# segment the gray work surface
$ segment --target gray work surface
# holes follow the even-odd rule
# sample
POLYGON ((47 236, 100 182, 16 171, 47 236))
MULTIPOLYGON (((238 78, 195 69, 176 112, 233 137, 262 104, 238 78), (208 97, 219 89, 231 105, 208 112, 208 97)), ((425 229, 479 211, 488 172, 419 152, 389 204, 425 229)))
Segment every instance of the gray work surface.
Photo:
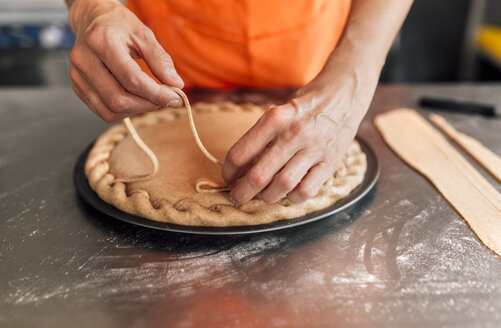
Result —
MULTIPOLYGON (((425 178, 403 163, 385 144, 371 122, 376 113, 403 106, 416 107, 417 98, 425 94, 501 103, 501 85, 481 86, 464 85, 460 86, 380 86, 370 110, 359 131, 375 150, 382 164, 381 176, 376 188, 361 202, 343 213, 314 223, 286 230, 253 235, 227 237, 186 235, 152 230, 123 223, 98 213, 78 198, 72 182, 72 169, 79 155, 107 126, 81 104, 69 88, 49 89, 1 89, 0 97, 0 327, 7 327, 310 327, 325 326, 380 327, 501 327, 501 260, 481 244, 463 220, 425 178)), ((501 120, 455 114, 445 114, 449 121, 458 129, 476 138, 501 155, 501 120)), ((190 96, 196 99, 266 102, 284 98, 288 92, 272 92, 263 96, 239 92, 212 93, 199 91, 190 96)), ((500 191, 501 185, 481 170, 482 174, 500 191)))

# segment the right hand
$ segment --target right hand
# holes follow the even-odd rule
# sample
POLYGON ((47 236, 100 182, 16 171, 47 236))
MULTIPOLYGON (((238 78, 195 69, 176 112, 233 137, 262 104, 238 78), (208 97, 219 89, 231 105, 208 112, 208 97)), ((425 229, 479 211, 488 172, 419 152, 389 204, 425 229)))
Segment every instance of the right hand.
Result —
POLYGON ((152 31, 147 27, 130 11, 116 0, 76 0, 69 9, 69 22, 76 36, 76 41, 70 55, 70 76, 73 82, 73 90, 86 105, 106 122, 110 122, 142 113, 156 110, 164 106, 177 107, 182 106, 182 98, 167 86, 182 88, 184 84, 175 69, 171 58, 157 41, 152 31), (133 59, 142 58, 153 74, 162 84, 158 83, 142 70, 133 59))

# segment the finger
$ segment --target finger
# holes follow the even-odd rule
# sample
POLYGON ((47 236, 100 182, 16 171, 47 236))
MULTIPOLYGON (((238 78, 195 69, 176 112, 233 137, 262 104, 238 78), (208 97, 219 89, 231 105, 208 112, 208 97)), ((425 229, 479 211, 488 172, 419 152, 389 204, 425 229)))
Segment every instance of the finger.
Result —
POLYGON ((152 78, 142 71, 140 67, 132 58, 127 47, 117 40, 109 40, 109 48, 103 49, 96 48, 94 44, 95 50, 99 57, 126 91, 149 100, 161 106, 167 105, 171 107, 177 107, 182 105, 182 100, 178 94, 166 85, 159 84, 152 78))
POLYGON ((133 94, 125 90, 97 56, 90 49, 85 47, 82 51, 82 56, 86 56, 86 61, 79 63, 79 66, 75 65, 78 71, 88 84, 93 86, 101 99, 110 110, 115 113, 141 113, 153 111, 162 107, 146 99, 133 94))
POLYGON ((261 194, 263 200, 270 204, 277 202, 283 198, 298 185, 308 172, 308 171, 317 160, 316 156, 313 156, 305 151, 300 151, 275 175, 272 182, 261 194))
POLYGON ((247 174, 248 171, 259 161, 261 157, 268 149, 271 145, 269 143, 261 153, 256 156, 250 161, 243 166, 239 167, 236 172, 234 176, 234 182, 230 184, 235 184, 236 181, 240 179, 247 174))
POLYGON ((232 191, 230 195, 236 204, 242 204, 247 202, 250 200, 270 183, 277 172, 291 159, 294 154, 295 150, 289 145, 282 143, 277 143, 268 150, 237 184, 232 191))
POLYGON ((153 33, 148 28, 145 38, 138 43, 143 58, 153 74, 157 77, 160 82, 168 85, 177 87, 182 89, 185 86, 183 81, 175 69, 174 64, 170 56, 158 42, 153 33), (142 42, 144 40, 147 42, 142 42))
POLYGON ((95 113, 107 122, 113 122, 132 115, 129 113, 119 113, 121 114, 114 113, 108 109, 99 96, 95 90, 85 81, 76 68, 72 67, 70 69, 70 76, 73 82, 73 89, 79 98, 95 113))
POLYGON ((287 118, 286 110, 283 110, 283 106, 279 106, 271 109, 264 114, 253 127, 246 132, 228 152, 225 159, 222 171, 222 176, 226 183, 230 184, 234 184, 246 170, 242 169, 259 154, 263 153, 265 149, 278 133, 283 123, 287 118))
POLYGON ((286 196, 293 203, 301 203, 317 195, 324 182, 328 180, 333 175, 334 171, 333 167, 326 162, 320 162, 312 167, 303 179, 295 189, 286 196))

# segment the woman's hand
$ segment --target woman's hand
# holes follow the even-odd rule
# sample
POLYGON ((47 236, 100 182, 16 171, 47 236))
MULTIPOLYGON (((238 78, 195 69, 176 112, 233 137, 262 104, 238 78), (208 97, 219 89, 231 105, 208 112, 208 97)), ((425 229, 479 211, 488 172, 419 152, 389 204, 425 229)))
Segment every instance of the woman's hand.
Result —
POLYGON ((298 90, 296 96, 286 104, 271 108, 260 119, 228 152, 222 172, 223 177, 227 183, 232 184, 239 180, 231 193, 232 199, 238 204, 246 203, 260 192, 262 199, 268 203, 274 203, 286 196, 292 203, 299 203, 316 195, 323 183, 331 177, 344 154, 354 138, 360 122, 367 110, 375 87, 375 82, 366 87, 362 86, 357 72, 339 72, 334 80, 324 81, 320 78, 298 90))
POLYGON ((342 37, 337 47, 333 50, 321 72, 313 81, 299 90, 294 98, 286 104, 269 109, 262 117, 228 152, 221 174, 228 184, 236 183, 230 195, 237 204, 246 203, 260 192, 263 200, 269 203, 274 203, 285 197, 296 204, 316 195, 324 182, 331 177, 337 165, 355 136, 357 129, 371 102, 385 58, 398 31, 412 3, 412 0, 353 0, 349 18, 342 37))
POLYGON ((182 105, 182 99, 166 85, 183 88, 183 82, 177 73, 170 57, 157 41, 152 31, 147 27, 131 12, 116 0, 75 0, 69 10, 69 22, 76 36, 76 42, 70 54, 70 76, 73 82, 73 90, 89 108, 106 121, 110 122, 137 114, 156 110, 166 105, 176 107, 182 105), (140 66, 133 60, 139 58, 143 59, 155 76, 163 84, 158 84, 155 80, 141 70, 140 66))

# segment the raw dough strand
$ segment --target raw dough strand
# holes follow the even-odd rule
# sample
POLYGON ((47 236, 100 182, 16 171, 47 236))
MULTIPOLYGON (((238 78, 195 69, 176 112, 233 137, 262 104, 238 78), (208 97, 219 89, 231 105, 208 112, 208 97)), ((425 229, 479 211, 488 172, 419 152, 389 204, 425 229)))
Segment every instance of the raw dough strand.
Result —
POLYGON ((433 122, 453 140, 475 159, 479 163, 488 171, 501 183, 501 157, 500 157, 471 136, 465 134, 458 131, 445 120, 442 116, 435 114, 430 114, 428 118, 433 122))
POLYGON ((185 93, 180 89, 176 87, 171 87, 171 89, 177 93, 183 100, 185 107, 187 111, 189 121, 191 130, 196 142, 198 147, 201 151, 209 160, 218 165, 222 165, 222 163, 218 160, 206 149, 201 141, 197 131, 195 125, 191 108, 189 101, 185 93))
POLYGON ((137 146, 147 155, 150 160, 153 167, 152 171, 148 174, 131 177, 116 178, 113 182, 125 182, 129 183, 134 182, 146 181, 154 177, 157 173, 159 169, 159 163, 157 158, 153 151, 146 145, 137 132, 132 123, 129 117, 123 119, 123 124, 124 124, 129 135, 137 146))
MULTIPOLYGON (((183 100, 187 113, 192 133, 198 147, 205 156, 215 164, 222 165, 222 163, 218 160, 206 149, 201 141, 196 128, 194 121, 190 103, 185 93, 180 89, 176 87, 171 87, 172 90, 179 94, 179 95, 183 100)), ((227 185, 220 185, 216 183, 206 179, 200 179, 196 181, 195 188, 197 192, 202 193, 212 193, 231 190, 231 187, 227 185)))
MULTIPOLYGON (((151 162, 153 169, 149 174, 141 175, 133 177, 116 178, 113 183, 120 182, 128 183, 146 181, 152 179, 157 173, 159 169, 159 164, 158 159, 154 153, 144 142, 137 132, 129 117, 122 120, 129 135, 137 146, 147 155, 151 162)), ((199 149, 209 160, 218 165, 222 165, 222 163, 213 156, 204 146, 199 137, 194 121, 190 103, 185 93, 180 89, 176 87, 171 87, 171 89, 177 93, 183 100, 187 113, 192 134, 199 149)), ((199 179, 196 183, 195 187, 198 193, 210 193, 222 191, 227 191, 231 189, 229 186, 216 184, 214 182, 203 179, 199 179)))
POLYGON ((203 178, 196 180, 195 188, 197 192, 202 193, 214 193, 218 192, 231 191, 232 187, 233 186, 227 185, 220 185, 209 180, 204 178, 203 178))
POLYGON ((501 194, 453 147, 447 141, 444 137, 416 112, 410 109, 398 109, 389 112, 377 115, 375 121, 376 126, 386 142, 405 162, 428 178, 448 202, 453 206, 479 238, 481 242, 498 255, 501 256, 501 194))

